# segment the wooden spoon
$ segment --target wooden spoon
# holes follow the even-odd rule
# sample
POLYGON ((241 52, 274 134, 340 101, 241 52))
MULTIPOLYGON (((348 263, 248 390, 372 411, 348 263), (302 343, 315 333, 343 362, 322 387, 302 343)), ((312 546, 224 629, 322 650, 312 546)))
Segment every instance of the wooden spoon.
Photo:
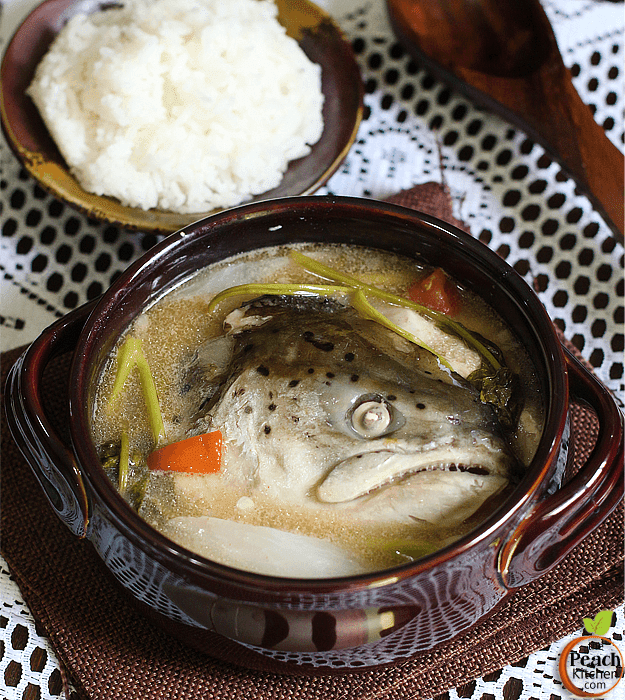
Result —
POLYGON ((553 30, 539 0, 387 0, 387 9, 391 25, 399 40, 413 56, 434 73, 465 94, 476 103, 500 115, 524 131, 553 157, 574 180, 580 190, 588 197, 619 240, 623 241, 624 223, 625 157, 609 139, 575 89, 570 74, 562 59, 553 30))

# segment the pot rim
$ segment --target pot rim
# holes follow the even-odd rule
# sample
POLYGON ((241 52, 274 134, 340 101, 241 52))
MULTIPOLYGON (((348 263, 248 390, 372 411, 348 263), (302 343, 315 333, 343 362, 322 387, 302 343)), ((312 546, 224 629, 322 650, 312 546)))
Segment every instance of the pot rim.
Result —
MULTIPOLYGON (((71 440, 79 467, 89 487, 106 506, 117 527, 142 550, 161 563, 192 579, 218 578, 237 586, 255 590, 316 593, 378 587, 406 579, 438 566, 475 548, 486 540, 495 541, 536 497, 536 492, 546 478, 557 453, 568 415, 568 378, 561 343, 543 305, 525 280, 504 260, 480 241, 451 224, 419 211, 384 202, 356 197, 328 195, 310 195, 282 198, 242 205, 208 216, 168 236, 151 248, 125 270, 97 302, 79 336, 71 364, 69 390, 71 440), (504 289, 531 322, 536 342, 542 351, 546 383, 551 394, 546 403, 544 429, 535 454, 522 478, 502 505, 476 528, 451 544, 419 560, 381 571, 348 577, 321 579, 297 579, 263 575, 232 568, 197 555, 165 537, 140 517, 120 495, 101 468, 89 430, 88 407, 83 405, 79 388, 84 387, 88 377, 88 370, 96 355, 98 333, 104 333, 111 308, 123 303, 130 292, 127 287, 135 281, 153 273, 153 268, 198 237, 220 235, 212 229, 247 218, 298 210, 303 214, 328 207, 337 208, 357 218, 366 210, 395 219, 399 217, 410 223, 430 229, 437 236, 458 240, 465 251, 464 255, 500 272, 493 280, 499 289, 504 289)), ((187 274, 165 287, 168 292, 191 276, 187 274)), ((150 303, 163 296, 162 291, 150 303)))

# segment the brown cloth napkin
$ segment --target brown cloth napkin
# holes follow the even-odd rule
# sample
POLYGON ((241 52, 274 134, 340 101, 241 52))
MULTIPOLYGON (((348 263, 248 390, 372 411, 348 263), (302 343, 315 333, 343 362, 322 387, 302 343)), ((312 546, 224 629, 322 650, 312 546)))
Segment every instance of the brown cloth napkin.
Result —
MULTIPOLYGON (((413 660, 391 667, 337 676, 278 675, 231 666, 185 647, 143 618, 109 580, 89 542, 76 539, 54 515, 30 469, 23 460, 3 420, 2 431, 1 550, 37 623, 42 627, 83 700, 177 700, 249 698, 279 700, 328 700, 346 698, 353 700, 410 700, 432 697, 521 660, 532 653, 581 628, 583 617, 593 617, 601 609, 613 609, 623 601, 623 504, 555 569, 517 592, 489 618, 465 634, 413 660)), ((62 430, 66 407, 64 397, 70 356, 65 355, 52 361, 46 374, 43 390, 49 416, 62 430)), ((582 464, 595 439, 596 421, 592 413, 579 405, 572 408, 576 465, 582 464)), ((450 220, 449 193, 439 186, 431 189, 435 196, 419 208, 450 220)), ((2 354, 2 388, 8 370, 20 353, 19 349, 2 354)))

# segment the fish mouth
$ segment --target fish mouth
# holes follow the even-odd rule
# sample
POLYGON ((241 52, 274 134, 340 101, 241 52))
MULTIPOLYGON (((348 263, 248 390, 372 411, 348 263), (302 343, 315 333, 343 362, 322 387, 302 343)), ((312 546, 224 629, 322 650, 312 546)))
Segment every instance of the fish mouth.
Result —
POLYGON ((389 450, 378 450, 360 453, 349 457, 337 463, 317 488, 317 497, 324 503, 341 503, 350 501, 388 486, 397 484, 418 473, 430 471, 463 472, 477 476, 504 475, 502 468, 488 468, 484 454, 459 449, 452 445, 438 446, 415 452, 400 452, 389 450))

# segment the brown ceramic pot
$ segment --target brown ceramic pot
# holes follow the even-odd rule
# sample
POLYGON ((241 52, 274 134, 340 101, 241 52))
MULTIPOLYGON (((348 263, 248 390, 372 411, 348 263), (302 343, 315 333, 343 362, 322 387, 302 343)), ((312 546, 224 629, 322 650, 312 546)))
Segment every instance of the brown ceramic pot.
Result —
POLYGON ((622 496, 622 416, 606 388, 564 350, 537 296, 507 263, 480 242, 452 226, 409 209, 362 199, 306 196, 255 203, 214 215, 169 236, 132 265, 98 301, 75 310, 46 330, 13 367, 8 382, 6 407, 11 430, 57 514, 78 537, 88 538, 111 575, 148 617, 185 642, 214 656, 252 668, 295 673, 354 671, 394 663, 431 649, 475 625, 516 589, 548 571, 609 515, 622 496), (397 252, 445 269, 492 305, 516 330, 537 367, 546 404, 545 430, 530 468, 503 506, 468 536, 422 560, 378 573, 334 580, 298 580, 257 575, 215 564, 176 545, 151 528, 124 502, 102 470, 89 431, 89 417, 96 384, 106 357, 125 328, 153 300, 200 268, 242 251, 299 241, 319 241, 359 245, 397 252), (64 444, 50 424, 41 401, 41 378, 51 357, 68 351, 73 354, 67 406, 72 444, 64 444), (588 402, 598 414, 600 429, 596 445, 579 473, 563 485, 563 476, 570 458, 569 402, 574 399, 588 402))

